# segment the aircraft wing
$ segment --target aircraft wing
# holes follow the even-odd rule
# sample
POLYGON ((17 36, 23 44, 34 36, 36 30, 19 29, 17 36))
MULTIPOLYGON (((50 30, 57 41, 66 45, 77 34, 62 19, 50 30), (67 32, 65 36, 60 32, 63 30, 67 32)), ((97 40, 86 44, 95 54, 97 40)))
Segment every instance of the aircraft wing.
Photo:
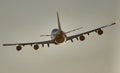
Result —
POLYGON ((111 26, 116 24, 114 21, 114 23, 100 27, 86 32, 81 33, 76 35, 70 36, 67 37, 67 41, 70 40, 73 42, 72 38, 73 40, 75 37, 78 41, 78 37, 82 38, 80 40, 84 41, 83 40, 85 39, 84 35, 87 34, 89 35, 89 33, 96 32, 100 35, 104 32, 100 29, 111 26), (80 37, 81 36, 83 37, 80 37))
POLYGON ((31 46, 37 44, 42 44, 43 48, 45 43, 46 44, 49 46, 49 44, 53 44, 54 42, 54 40, 49 40, 47 41, 36 42, 24 43, 20 43, 8 44, 3 44, 3 46, 10 46, 21 45, 19 46, 31 45, 31 46))

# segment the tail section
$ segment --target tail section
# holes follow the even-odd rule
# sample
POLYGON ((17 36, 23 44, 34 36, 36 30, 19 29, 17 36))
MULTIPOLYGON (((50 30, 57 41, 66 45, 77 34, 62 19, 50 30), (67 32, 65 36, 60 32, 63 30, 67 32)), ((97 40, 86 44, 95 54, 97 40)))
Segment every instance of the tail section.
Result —
MULTIPOLYGON (((57 11, 57 16, 58 24, 58 28, 61 34, 62 34, 61 30, 62 31, 60 24, 59 15, 57 11)), ((40 35, 40 37, 48 36, 52 36, 49 34, 47 35, 40 35)))
POLYGON ((62 31, 61 29, 61 25, 60 27, 61 23, 60 25, 59 15, 57 11, 57 15, 58 25, 59 30, 62 31))

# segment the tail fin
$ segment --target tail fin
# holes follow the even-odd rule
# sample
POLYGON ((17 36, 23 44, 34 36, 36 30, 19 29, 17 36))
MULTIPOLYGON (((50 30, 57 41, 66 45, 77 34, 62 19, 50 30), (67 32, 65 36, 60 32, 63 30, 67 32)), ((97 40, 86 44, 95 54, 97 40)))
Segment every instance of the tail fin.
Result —
POLYGON ((58 11, 57 14, 58 26, 59 30, 62 31, 61 29, 59 17, 58 11))

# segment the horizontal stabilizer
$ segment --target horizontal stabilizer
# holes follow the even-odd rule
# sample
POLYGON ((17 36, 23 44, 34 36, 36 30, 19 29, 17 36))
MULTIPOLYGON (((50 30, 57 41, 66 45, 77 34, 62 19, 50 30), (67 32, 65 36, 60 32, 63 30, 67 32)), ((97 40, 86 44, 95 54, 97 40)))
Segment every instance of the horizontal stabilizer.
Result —
POLYGON ((66 33, 66 34, 72 32, 83 28, 84 27, 79 27, 81 28, 74 29, 67 32, 66 33))
POLYGON ((48 36, 52 36, 50 35, 40 35, 40 37, 48 36))

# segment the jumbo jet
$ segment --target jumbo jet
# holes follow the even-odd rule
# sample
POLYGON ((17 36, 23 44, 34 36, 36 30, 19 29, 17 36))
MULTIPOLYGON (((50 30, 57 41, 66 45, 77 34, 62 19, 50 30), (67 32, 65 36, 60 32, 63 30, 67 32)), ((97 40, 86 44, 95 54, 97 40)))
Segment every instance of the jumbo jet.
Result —
POLYGON ((61 26, 58 13, 57 11, 57 15, 58 27, 57 29, 53 29, 51 33, 51 35, 40 35, 43 36, 49 36, 52 38, 50 40, 37 42, 22 43, 7 44, 3 44, 3 46, 16 46, 16 50, 19 51, 23 48, 22 47, 26 46, 27 45, 31 45, 31 48, 33 45, 34 50, 38 50, 39 48, 39 44, 43 45, 41 46, 44 47, 44 43, 45 45, 46 43, 49 48, 50 44, 54 44, 57 45, 61 43, 66 42, 69 40, 71 40, 72 43, 73 41, 73 39, 76 38, 78 40, 84 41, 85 40, 85 36, 83 36, 87 34, 88 35, 93 32, 95 32, 99 35, 102 35, 103 34, 103 30, 101 29, 117 24, 115 22, 111 24, 105 25, 101 27, 88 31, 74 35, 70 36, 67 36, 68 33, 81 29, 82 27, 72 30, 68 31, 69 32, 64 32, 61 27, 60 24, 61 26))

